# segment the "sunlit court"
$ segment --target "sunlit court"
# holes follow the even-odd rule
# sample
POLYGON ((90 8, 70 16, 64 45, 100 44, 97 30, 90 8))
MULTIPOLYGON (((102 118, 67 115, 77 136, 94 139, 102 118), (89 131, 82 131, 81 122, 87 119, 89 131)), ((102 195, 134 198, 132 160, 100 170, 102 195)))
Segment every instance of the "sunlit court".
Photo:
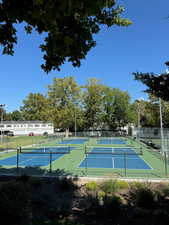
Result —
POLYGON ((22 146, 12 151, 10 149, 0 153, 0 170, 4 168, 12 169, 13 168, 21 169, 34 168, 32 169, 38 168, 46 174, 60 170, 70 174, 81 176, 94 176, 98 177, 103 176, 114 176, 151 177, 164 176, 167 172, 167 158, 158 158, 157 151, 152 150, 139 140, 126 137, 80 137, 58 138, 52 136, 42 140, 36 139, 37 143, 33 143, 29 146, 22 146))
POLYGON ((2 160, 0 160, 0 165, 3 166, 7 165, 8 166, 15 166, 18 160, 19 167, 20 166, 45 166, 49 165, 49 163, 59 159, 59 158, 64 156, 66 154, 70 154, 70 151, 74 149, 74 147, 64 146, 59 146, 55 147, 49 147, 37 148, 21 149, 20 152, 19 150, 15 156, 9 157, 2 160))
POLYGON ((86 156, 84 160, 81 162, 80 167, 97 168, 106 168, 119 169, 123 168, 132 169, 151 169, 151 168, 141 157, 142 153, 138 151, 140 150, 139 149, 129 148, 124 148, 102 147, 90 147, 90 152, 86 152, 86 156))

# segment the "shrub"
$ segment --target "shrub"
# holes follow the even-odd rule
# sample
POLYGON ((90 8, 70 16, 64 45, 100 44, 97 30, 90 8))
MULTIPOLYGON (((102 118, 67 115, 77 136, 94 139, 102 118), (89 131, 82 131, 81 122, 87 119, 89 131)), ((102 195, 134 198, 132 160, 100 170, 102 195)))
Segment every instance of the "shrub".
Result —
POLYGON ((109 181, 104 181, 104 182, 100 184, 100 189, 106 193, 107 194, 111 194, 116 192, 118 188, 117 183, 116 181, 112 180, 107 180, 109 181))
POLYGON ((31 178, 32 177, 26 174, 23 174, 15 179, 18 181, 20 181, 25 182, 25 183, 30 181, 31 178))
POLYGON ((92 181, 85 184, 85 186, 86 190, 89 191, 97 191, 98 189, 98 184, 96 182, 92 181))
POLYGON ((68 178, 63 178, 61 179, 56 181, 57 184, 60 189, 60 190, 65 191, 71 191, 76 189, 77 187, 71 178, 70 179, 68 178))
POLYGON ((115 217, 120 215, 121 213, 122 205, 122 201, 121 197, 116 195, 110 196, 105 195, 103 199, 104 204, 103 207, 103 212, 104 216, 108 216, 115 217))
POLYGON ((155 191, 150 188, 145 186, 146 187, 139 187, 131 188, 128 194, 128 204, 133 206, 135 207, 139 207, 145 209, 151 209, 155 207, 156 201, 157 200, 156 197, 157 197, 155 191))
MULTIPOLYGON (((97 215, 95 214, 99 213, 100 207, 100 201, 98 197, 96 195, 88 194, 88 195, 83 197, 80 202, 79 205, 79 207, 83 209, 84 210, 86 215, 97 215)), ((99 214, 98 215, 99 217, 99 214)))
POLYGON ((31 220, 31 206, 30 189, 29 185, 22 182, 17 182, 19 181, 13 182, 15 181, 11 182, 8 182, 1 184, 0 189, 0 217, 3 222, 7 225, 20 225, 29 224, 31 220))
POLYGON ((120 189, 128 189, 129 187, 129 186, 128 182, 124 181, 117 181, 116 184, 117 187, 115 188, 120 189))

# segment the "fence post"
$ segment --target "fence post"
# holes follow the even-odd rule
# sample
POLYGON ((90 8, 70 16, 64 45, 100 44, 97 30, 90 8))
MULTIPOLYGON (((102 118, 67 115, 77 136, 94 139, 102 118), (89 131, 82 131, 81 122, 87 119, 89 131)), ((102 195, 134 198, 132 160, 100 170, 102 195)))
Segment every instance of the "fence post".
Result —
POLYGON ((126 153, 124 153, 124 166, 125 178, 127 175, 127 162, 126 153))
POLYGON ((86 144, 85 146, 85 172, 87 176, 87 157, 86 144))
POLYGON ((167 176, 167 158, 166 151, 164 152, 164 156, 165 168, 165 176, 167 176))
POLYGON ((50 171, 49 171, 51 174, 52 170, 52 152, 50 150, 50 171))
POLYGON ((21 149, 22 148, 18 149, 17 147, 17 163, 16 161, 17 165, 17 172, 18 174, 19 164, 19 152, 21 149))

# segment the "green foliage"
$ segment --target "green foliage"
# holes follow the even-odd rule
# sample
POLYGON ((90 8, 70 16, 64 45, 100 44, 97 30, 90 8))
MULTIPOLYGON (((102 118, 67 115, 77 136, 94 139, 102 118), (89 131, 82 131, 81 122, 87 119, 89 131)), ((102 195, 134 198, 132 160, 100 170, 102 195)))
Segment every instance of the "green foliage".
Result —
POLYGON ((75 113, 76 112, 78 112, 79 108, 80 92, 80 88, 77 84, 73 77, 66 77, 64 78, 54 78, 53 83, 54 84, 49 85, 48 88, 48 98, 50 103, 51 109, 51 117, 54 122, 56 127, 58 128, 67 129, 74 127, 75 113))
POLYGON ((117 130, 121 127, 125 126, 129 121, 129 102, 130 98, 127 92, 124 92, 116 88, 112 88, 104 86, 103 103, 103 120, 105 125, 108 129, 117 130))
POLYGON ((169 77, 167 73, 164 73, 159 75, 152 73, 141 73, 135 72, 137 73, 133 73, 135 80, 141 81, 144 85, 145 84, 148 88, 144 91, 150 94, 160 98, 164 100, 164 101, 168 101, 169 99, 168 95, 169 89, 169 77))
POLYGON ((85 88, 83 94, 84 92, 83 98, 84 112, 86 120, 86 129, 95 129, 99 128, 102 129, 106 129, 117 130, 124 126, 129 122, 131 122, 130 111, 130 98, 127 92, 124 92, 120 90, 115 88, 111 88, 104 85, 98 80, 94 78, 88 80, 86 85, 82 88, 85 88))
POLYGON ((85 186, 86 190, 89 191, 97 191, 98 189, 98 184, 94 181, 92 181, 85 184, 85 186))
POLYGON ((121 214, 122 206, 122 199, 121 197, 116 195, 110 196, 105 195, 103 199, 103 203, 104 202, 102 211, 104 216, 108 216, 115 217, 119 216, 121 214))
POLYGON ((17 110, 14 111, 9 113, 6 113, 5 118, 4 116, 4 120, 13 121, 22 121, 23 120, 23 116, 21 111, 17 110))
POLYGON ((26 99, 24 100, 23 101, 23 107, 22 105, 21 110, 24 120, 37 120, 46 121, 50 121, 50 110, 47 98, 41 94, 39 93, 34 93, 36 94, 30 93, 26 99))
POLYGON ((116 192, 118 188, 116 180, 107 180, 109 181, 105 181, 100 184, 100 189, 106 193, 107 194, 111 194, 116 192))
POLYGON ((120 189, 128 189, 129 187, 129 186, 128 182, 124 181, 120 180, 122 181, 118 180, 116 182, 117 190, 120 189))
POLYGON ((94 78, 92 78, 88 80, 87 83, 83 88, 85 88, 85 90, 83 94, 83 102, 85 118, 86 124, 85 122, 85 127, 88 129, 96 129, 101 126, 102 121, 101 120, 102 115, 101 115, 103 107, 103 93, 104 87, 100 82, 100 81, 94 78))
POLYGON ((135 189, 143 188, 147 185, 145 183, 134 181, 136 182, 130 182, 129 187, 132 189, 130 190, 135 189))
POLYGON ((71 75, 70 77, 60 78, 54 78, 52 84, 48 85, 48 90, 47 97, 39 93, 30 93, 27 98, 23 100, 23 105, 18 113, 14 112, 8 115, 9 119, 13 118, 18 115, 22 116, 22 120, 29 120, 52 121, 55 127, 65 131, 66 130, 75 131, 75 121, 76 123, 76 131, 91 130, 99 129, 108 130, 119 130, 128 123, 133 121, 133 112, 130 107, 130 97, 127 93, 115 88, 111 88, 104 85, 98 80, 94 78, 89 79, 86 85, 80 87, 71 75))
POLYGON ((121 18, 121 15, 124 11, 124 7, 120 6, 116 6, 116 2, 109 0, 99 0, 95 1, 87 0, 78 1, 74 0, 50 0, 46 1, 44 0, 16 1, 18 2, 5 0, 0 2, 0 43, 3 48, 3 54, 7 54, 14 55, 14 45, 17 44, 17 32, 15 24, 19 24, 24 22, 26 33, 31 34, 34 30, 40 34, 45 33, 44 43, 39 46, 44 55, 43 57, 45 62, 41 67, 47 73, 55 69, 60 70, 60 66, 65 63, 65 61, 71 62, 73 66, 79 67, 82 59, 84 59, 90 49, 96 45, 93 35, 99 32, 101 25, 106 25, 110 27, 114 25, 123 26, 127 26, 131 24, 130 20, 121 18))
POLYGON ((156 205, 156 195, 155 191, 148 186, 139 187, 135 186, 130 189, 128 196, 128 203, 133 206, 136 207, 144 209, 153 209, 156 205))
POLYGON ((127 191, 128 183, 124 181, 115 180, 113 185, 110 181, 103 182, 106 193, 98 188, 101 188, 100 183, 92 182, 87 183, 85 186, 89 193, 80 192, 81 189, 74 185, 71 178, 35 178, 24 174, 16 178, 12 177, 12 181, 0 181, 0 216, 4 224, 15 225, 75 225, 92 224, 94 220, 94 224, 110 224, 115 223, 120 225, 123 224, 152 224, 156 225, 160 224, 167 225, 169 222, 169 217, 168 213, 169 207, 169 187, 168 183, 158 183, 160 184, 151 183, 131 182, 128 190, 127 191), (116 182, 116 187, 125 189, 125 192, 118 192, 118 189, 113 187, 116 182), (96 190, 97 194, 93 196, 92 191, 96 190))

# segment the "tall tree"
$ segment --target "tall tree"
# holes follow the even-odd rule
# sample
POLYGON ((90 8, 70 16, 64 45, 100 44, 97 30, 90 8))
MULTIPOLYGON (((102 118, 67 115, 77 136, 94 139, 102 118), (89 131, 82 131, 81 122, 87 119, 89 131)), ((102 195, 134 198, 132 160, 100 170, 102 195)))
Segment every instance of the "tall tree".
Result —
POLYGON ((102 117, 103 123, 103 129, 110 129, 110 130, 115 128, 114 123, 114 113, 115 111, 113 106, 114 104, 114 92, 113 88, 111 88, 106 86, 104 87, 103 104, 103 113, 102 117))
MULTIPOLYGON (((135 78, 135 80, 137 80, 141 82, 147 86, 148 88, 144 91, 151 95, 155 96, 164 100, 165 101, 169 101, 169 73, 168 68, 165 73, 160 74, 148 73, 134 72, 133 74, 135 78)), ((164 63, 167 65, 165 66, 169 67, 169 61, 164 63)))
POLYGON ((83 86, 84 90, 83 101, 84 111, 86 124, 86 128, 96 129, 102 126, 102 119, 103 103, 103 99, 104 87, 100 82, 100 81, 94 78, 92 78, 88 80, 86 85, 83 86))
POLYGON ((22 121, 23 119, 23 117, 22 112, 18 110, 13 110, 15 111, 6 114, 6 118, 7 116, 6 120, 17 121, 22 121))
POLYGON ((120 90, 116 88, 114 88, 113 91, 113 104, 112 106, 114 110, 112 120, 111 127, 115 129, 120 129, 130 122, 130 97, 128 93, 120 90))
POLYGON ((30 93, 26 99, 24 100, 23 101, 23 106, 21 107, 21 111, 24 119, 27 120, 39 120, 44 121, 51 120, 49 112, 49 103, 47 98, 43 95, 39 93, 30 93))
POLYGON ((23 0, 14 1, 8 0, 0 1, 0 43, 3 47, 3 54, 7 54, 14 55, 14 45, 17 44, 16 25, 24 22, 26 31, 29 35, 34 30, 40 34, 45 33, 44 43, 39 47, 44 54, 43 58, 45 62, 41 67, 47 73, 54 69, 59 70, 61 65, 65 63, 66 60, 70 62, 75 66, 80 66, 81 59, 84 59, 89 50, 96 45, 93 35, 99 32, 101 25, 106 25, 110 27, 114 25, 123 26, 127 26, 131 24, 130 20, 121 18, 121 15, 124 10, 123 6, 117 6, 115 0, 97 0, 93 1, 89 0, 83 0, 79 1, 75 0, 23 0))
POLYGON ((80 97, 80 88, 72 76, 68 77, 62 78, 54 78, 53 83, 54 84, 49 85, 48 88, 48 96, 52 110, 52 118, 57 128, 60 128, 65 130, 74 129, 75 117, 75 113, 77 113, 79 109, 80 97))
POLYGON ((135 76, 135 80, 141 81, 144 85, 145 84, 148 88, 144 91, 150 94, 160 98, 166 101, 169 101, 169 75, 166 73, 160 74, 160 75, 152 73, 141 73, 137 72, 132 74, 135 76))
POLYGON ((133 105, 135 109, 135 123, 137 127, 139 122, 141 127, 159 127, 160 124, 159 119, 159 107, 156 99, 154 98, 150 98, 148 101, 144 100, 136 100, 133 104, 133 105))

